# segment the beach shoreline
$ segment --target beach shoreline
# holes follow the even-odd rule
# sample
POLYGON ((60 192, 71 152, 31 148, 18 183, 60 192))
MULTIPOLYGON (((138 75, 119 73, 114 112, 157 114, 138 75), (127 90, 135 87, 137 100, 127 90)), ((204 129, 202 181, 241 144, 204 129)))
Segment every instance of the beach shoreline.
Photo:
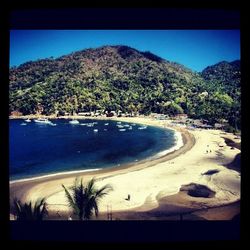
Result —
MULTIPOLYGON (((206 131, 201 130, 193 131, 188 131, 182 128, 178 128, 171 127, 182 133, 183 146, 179 149, 162 157, 148 161, 129 164, 125 166, 113 169, 102 169, 98 171, 65 175, 50 177, 46 177, 43 179, 12 183, 10 185, 10 199, 17 197, 23 201, 35 199, 42 196, 47 196, 49 205, 51 211, 66 211, 70 210, 65 205, 65 197, 60 184, 71 185, 75 177, 83 177, 84 181, 90 180, 94 176, 97 180, 97 185, 103 185, 109 183, 114 186, 114 192, 107 197, 100 206, 101 213, 105 213, 107 204, 112 204, 114 212, 125 211, 149 211, 159 207, 159 201, 163 198, 178 194, 181 185, 189 182, 196 181, 205 182, 208 186, 212 186, 217 191, 218 197, 204 201, 205 198, 196 198, 197 208, 201 207, 198 202, 207 204, 207 207, 229 204, 240 199, 239 186, 237 173, 227 171, 232 171, 223 166, 218 157, 209 162, 210 159, 202 159, 206 156, 204 152, 199 152, 205 148, 206 139, 212 137, 219 142, 223 141, 221 131, 216 130, 206 131), (209 181, 203 178, 201 174, 207 169, 217 166, 218 162, 220 171, 218 175, 214 175, 216 181, 209 181), (225 176, 231 180, 232 178, 233 185, 227 183, 230 190, 225 191, 216 183, 225 176), (124 201, 126 195, 131 192, 132 196, 137 198, 129 203, 124 201), (229 194, 232 190, 236 193, 233 196, 229 194), (135 184, 137 180, 137 187, 135 184), (189 168, 184 166, 190 166, 189 168), (155 176, 155 182, 153 181, 155 176)), ((118 118, 108 118, 104 120, 116 120, 141 124, 171 128, 166 122, 147 118, 126 118, 120 117, 118 118)), ((241 152, 237 149, 230 151, 229 147, 225 145, 226 152, 224 164, 232 161, 236 154, 241 152)), ((182 203, 186 203, 188 207, 194 199, 187 196, 184 200, 182 196, 182 203)), ((213 144, 213 152, 215 147, 220 150, 219 146, 213 144)), ((174 200, 167 201, 174 203, 174 200)), ((214 152, 208 156, 214 155, 214 152)), ((86 118, 89 119, 97 119, 95 118, 86 118)))
MULTIPOLYGON (((158 159, 161 161, 165 159, 164 157, 171 154, 172 153, 179 150, 180 148, 184 146, 184 145, 187 140, 186 135, 181 132, 183 130, 168 127, 168 128, 161 126, 157 125, 153 125, 150 123, 145 124, 145 122, 138 122, 130 121, 127 119, 124 120, 115 118, 113 119, 109 119, 109 118, 105 120, 120 121, 121 121, 129 123, 133 122, 142 125, 146 125, 155 127, 155 126, 166 129, 174 131, 174 136, 176 141, 175 145, 165 150, 165 149, 151 156, 136 162, 132 162, 123 164, 119 166, 117 166, 106 168, 102 168, 88 169, 80 170, 68 171, 53 173, 25 178, 10 180, 10 184, 21 182, 35 181, 37 180, 50 179, 54 177, 56 177, 60 178, 66 176, 80 175, 86 172, 91 172, 91 174, 97 171, 99 172, 103 170, 107 170, 109 172, 113 170, 126 169, 138 164, 140 165, 146 162, 152 162, 158 159)), ((82 118, 81 120, 89 120, 87 119, 89 118, 85 119, 82 118)), ((56 119, 60 119, 62 118, 58 118, 56 119)), ((91 118, 94 119, 96 118, 91 118)), ((103 119, 98 119, 101 120, 103 119)))
MULTIPOLYGON (((21 196, 17 194, 22 192, 21 201, 25 195, 26 187, 23 190, 23 184, 29 186, 39 184, 48 181, 59 180, 65 178, 77 177, 81 176, 83 177, 87 175, 114 174, 119 174, 125 170, 135 171, 143 169, 150 166, 153 166, 161 162, 165 162, 166 160, 170 160, 176 157, 180 154, 184 153, 188 150, 193 146, 195 142, 193 137, 188 133, 178 129, 178 132, 182 131, 182 143, 181 147, 162 156, 156 158, 152 157, 136 162, 124 164, 118 167, 114 167, 97 169, 92 169, 71 171, 63 172, 41 176, 15 180, 10 181, 10 197, 13 197, 12 193, 16 193, 18 198, 21 196), (19 190, 19 192, 16 191, 19 190)), ((132 121, 139 124, 149 125, 153 125, 151 124, 140 121, 132 121)), ((115 118, 118 122, 123 120, 115 118)), ((157 125, 161 128, 162 126, 157 125)), ((173 128, 168 128, 173 130, 173 128)))

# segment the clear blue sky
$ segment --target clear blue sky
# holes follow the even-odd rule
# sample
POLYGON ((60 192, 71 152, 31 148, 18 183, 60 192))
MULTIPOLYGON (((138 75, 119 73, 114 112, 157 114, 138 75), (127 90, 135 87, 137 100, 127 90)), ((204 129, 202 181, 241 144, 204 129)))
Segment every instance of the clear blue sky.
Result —
POLYGON ((51 56, 56 57, 68 54, 75 51, 90 48, 94 48, 106 45, 127 45, 142 51, 149 51, 167 60, 180 63, 195 71, 200 71, 206 67, 224 60, 229 62, 240 58, 240 30, 12 30, 10 33, 10 66, 17 66, 27 61, 47 58, 51 56))

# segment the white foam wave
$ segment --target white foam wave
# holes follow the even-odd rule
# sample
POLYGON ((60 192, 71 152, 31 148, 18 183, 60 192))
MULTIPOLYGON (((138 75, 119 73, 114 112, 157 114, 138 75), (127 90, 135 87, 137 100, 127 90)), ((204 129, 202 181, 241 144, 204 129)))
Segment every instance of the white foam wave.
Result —
POLYGON ((79 170, 63 172, 55 173, 41 176, 33 177, 22 179, 21 179, 10 181, 10 184, 15 183, 29 181, 41 179, 49 177, 52 177, 62 175, 66 175, 82 173, 86 172, 95 171, 101 170, 101 168, 97 168, 95 169, 91 169, 79 170))
POLYGON ((175 131, 174 137, 175 141, 175 145, 172 147, 166 150, 164 150, 158 153, 151 158, 152 159, 154 159, 159 158, 179 149, 184 145, 182 137, 182 134, 179 132, 172 129, 171 130, 175 131))

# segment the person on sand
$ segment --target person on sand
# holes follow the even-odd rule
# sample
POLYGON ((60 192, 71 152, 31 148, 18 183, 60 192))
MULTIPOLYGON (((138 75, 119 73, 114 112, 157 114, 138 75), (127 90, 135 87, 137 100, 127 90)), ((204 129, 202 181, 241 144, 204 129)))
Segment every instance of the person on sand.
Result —
POLYGON ((69 214, 68 220, 72 220, 71 214, 70 216, 69 214))
POLYGON ((129 201, 130 199, 130 194, 128 194, 128 196, 125 200, 129 201))

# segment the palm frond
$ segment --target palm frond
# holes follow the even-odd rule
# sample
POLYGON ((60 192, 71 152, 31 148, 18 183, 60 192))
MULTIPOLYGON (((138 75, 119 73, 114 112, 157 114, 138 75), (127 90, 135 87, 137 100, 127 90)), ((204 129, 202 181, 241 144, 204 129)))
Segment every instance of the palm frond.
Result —
POLYGON ((95 216, 98 217, 99 211, 98 204, 96 200, 93 205, 94 210, 95 212, 95 216))
POLYGON ((85 190, 85 191, 89 196, 94 195, 96 191, 95 186, 94 186, 96 181, 95 178, 92 178, 87 184, 85 190))
POLYGON ((20 203, 19 199, 18 201, 17 198, 14 198, 13 203, 13 210, 15 211, 13 211, 15 215, 20 214, 21 210, 20 203))
POLYGON ((41 218, 43 218, 43 216, 47 216, 48 214, 47 205, 45 202, 42 206, 42 207, 40 211, 41 218))
POLYGON ((69 206, 72 207, 76 214, 79 214, 79 210, 75 203, 74 199, 69 192, 66 187, 62 184, 63 189, 64 187, 66 197, 68 201, 69 206))
POLYGON ((42 220, 43 219, 46 214, 47 216, 48 212, 46 206, 45 198, 41 198, 43 199, 40 199, 36 201, 33 209, 34 211, 33 213, 35 217, 39 220, 42 220))
POLYGON ((85 205, 84 212, 84 218, 86 219, 90 219, 92 217, 93 213, 93 209, 95 201, 94 196, 93 196, 88 200, 87 201, 85 205))
POLYGON ((100 199, 109 193, 109 192, 113 190, 113 189, 111 185, 108 184, 104 186, 96 191, 95 195, 96 199, 100 200, 98 199, 100 199))
POLYGON ((35 206, 32 206, 32 202, 26 203, 23 204, 20 200, 18 200, 15 198, 13 202, 14 209, 14 213, 17 218, 17 220, 43 220, 44 217, 47 212, 46 208, 45 199, 45 198, 36 201, 34 205, 35 206))
POLYGON ((80 220, 85 219, 87 220, 91 218, 94 212, 96 217, 98 216, 99 211, 98 207, 98 203, 101 198, 106 195, 112 190, 113 190, 111 186, 110 185, 106 185, 100 188, 101 189, 96 189, 95 184, 96 180, 93 177, 84 187, 82 179, 80 181, 76 178, 73 185, 70 188, 72 195, 70 193, 67 188, 63 185, 62 185, 65 191, 65 194, 67 198, 70 207, 72 207, 78 216, 80 220))

